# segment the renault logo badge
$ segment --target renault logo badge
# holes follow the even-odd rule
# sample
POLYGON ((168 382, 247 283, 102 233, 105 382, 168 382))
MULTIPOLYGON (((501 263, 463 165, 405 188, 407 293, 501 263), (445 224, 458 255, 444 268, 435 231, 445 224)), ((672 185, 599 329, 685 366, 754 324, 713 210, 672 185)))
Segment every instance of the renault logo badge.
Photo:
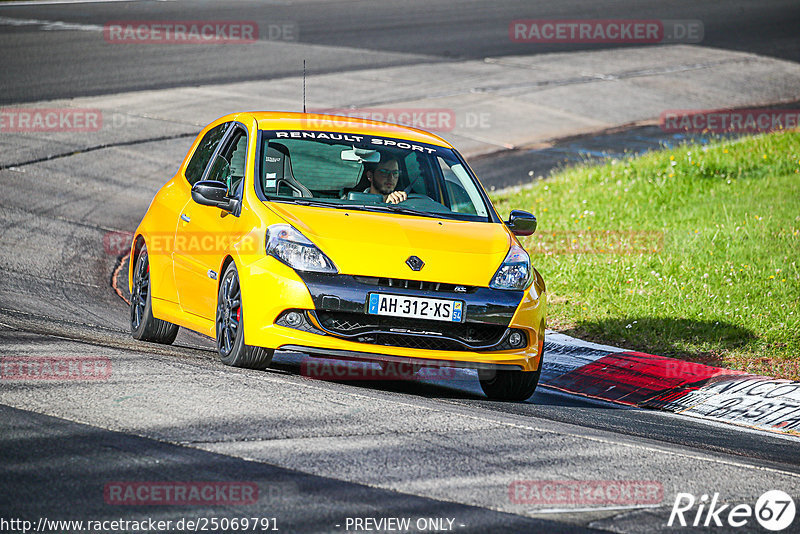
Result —
POLYGON ((406 260, 406 264, 414 271, 420 271, 425 264, 419 257, 415 256, 411 256, 406 260))

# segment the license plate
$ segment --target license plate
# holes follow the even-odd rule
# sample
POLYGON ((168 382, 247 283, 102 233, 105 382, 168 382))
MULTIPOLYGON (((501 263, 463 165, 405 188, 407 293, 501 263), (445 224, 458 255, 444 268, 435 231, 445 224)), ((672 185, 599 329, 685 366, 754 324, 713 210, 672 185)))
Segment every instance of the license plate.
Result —
POLYGON ((463 313, 463 302, 455 300, 437 299, 407 296, 370 293, 369 298, 368 314, 383 315, 455 322, 461 322, 463 313))

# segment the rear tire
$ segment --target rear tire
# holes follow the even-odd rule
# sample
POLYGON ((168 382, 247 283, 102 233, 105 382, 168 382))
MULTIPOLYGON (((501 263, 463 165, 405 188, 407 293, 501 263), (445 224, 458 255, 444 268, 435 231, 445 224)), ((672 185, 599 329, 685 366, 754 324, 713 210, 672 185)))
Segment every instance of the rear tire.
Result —
POLYGON ((144 245, 137 257, 133 272, 133 279, 131 299, 130 316, 131 332, 133 337, 138 340, 166 344, 173 344, 179 329, 177 325, 154 317, 152 313, 151 291, 149 273, 149 260, 147 251, 144 245))
POLYGON ((237 270, 234 263, 230 263, 222 278, 218 294, 218 302, 216 316, 216 334, 219 357, 224 364, 232 366, 253 369, 265 369, 271 363, 275 350, 245 345, 244 341, 243 314, 241 291, 237 270))

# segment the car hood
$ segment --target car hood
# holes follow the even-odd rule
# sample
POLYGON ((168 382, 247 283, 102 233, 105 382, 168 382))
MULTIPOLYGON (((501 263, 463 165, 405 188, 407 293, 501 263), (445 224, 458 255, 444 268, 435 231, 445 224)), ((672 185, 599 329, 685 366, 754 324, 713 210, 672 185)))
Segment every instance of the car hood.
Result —
POLYGON ((270 208, 317 245, 336 265, 342 274, 395 278, 477 286, 487 286, 508 252, 511 242, 510 235, 503 224, 451 220, 386 213, 379 213, 307 206, 284 203, 271 203, 270 208), (415 272, 405 263, 412 254, 425 262, 421 270, 415 272))

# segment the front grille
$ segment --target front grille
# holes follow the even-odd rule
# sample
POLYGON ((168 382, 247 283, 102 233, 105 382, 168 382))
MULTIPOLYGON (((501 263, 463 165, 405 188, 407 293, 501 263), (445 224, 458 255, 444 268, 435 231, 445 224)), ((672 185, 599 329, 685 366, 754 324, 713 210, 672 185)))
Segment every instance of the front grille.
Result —
POLYGON ((316 314, 320 325, 330 332, 365 343, 435 350, 469 350, 476 347, 484 347, 498 344, 506 331, 506 326, 476 323, 452 323, 419 319, 414 319, 343 312, 317 311, 316 314))
POLYGON ((478 287, 453 284, 449 284, 433 282, 399 279, 395 278, 385 278, 361 276, 354 276, 354 279, 362 284, 369 285, 409 289, 436 292, 465 293, 474 293, 478 287))
POLYGON ((469 350, 463 344, 452 340, 426 336, 417 336, 386 334, 382 333, 380 334, 363 336, 358 339, 360 342, 391 346, 430 350, 439 350, 458 351, 469 350))

